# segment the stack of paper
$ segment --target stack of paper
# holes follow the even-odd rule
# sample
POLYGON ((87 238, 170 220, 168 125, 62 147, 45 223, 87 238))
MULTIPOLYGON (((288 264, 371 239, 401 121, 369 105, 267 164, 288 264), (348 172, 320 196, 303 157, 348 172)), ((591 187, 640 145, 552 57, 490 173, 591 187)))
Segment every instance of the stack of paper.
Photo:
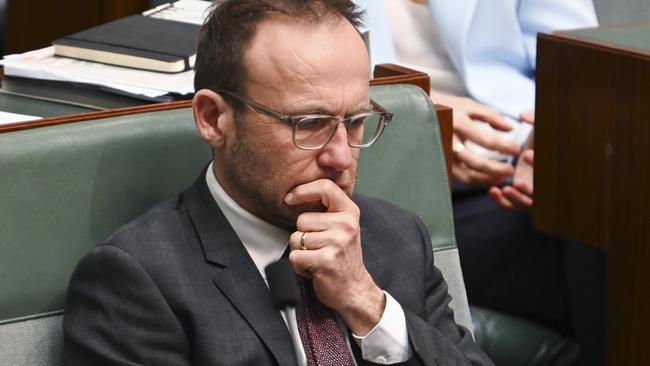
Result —
POLYGON ((210 1, 186 0, 180 0, 170 4, 165 4, 152 9, 143 13, 145 15, 157 18, 166 19, 202 25, 207 16, 207 12, 212 2, 210 1))
POLYGON ((153 98, 160 97, 172 93, 183 95, 193 93, 193 70, 175 74, 168 74, 121 67, 63 57, 58 57, 54 55, 53 47, 46 48, 17 55, 10 55, 0 62, 4 67, 4 75, 10 76, 98 85, 111 89, 119 90, 132 95, 153 98))

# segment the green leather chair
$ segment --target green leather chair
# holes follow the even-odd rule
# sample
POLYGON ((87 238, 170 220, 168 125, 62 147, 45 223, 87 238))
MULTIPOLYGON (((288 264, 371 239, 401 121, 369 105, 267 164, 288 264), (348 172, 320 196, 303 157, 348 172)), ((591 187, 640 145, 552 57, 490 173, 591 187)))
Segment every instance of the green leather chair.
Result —
POLYGON ((420 88, 410 85, 391 85, 371 88, 371 97, 388 110, 394 113, 393 121, 386 129, 380 140, 368 149, 361 150, 357 191, 375 197, 379 197, 408 209, 419 215, 427 226, 433 246, 435 263, 441 270, 449 286, 456 322, 472 330, 472 326, 459 259, 454 237, 453 220, 448 180, 436 112, 428 97, 420 88))
POLYGON ((190 184, 210 158, 209 150, 196 135, 190 109, 138 114, 0 134, 0 365, 24 366, 59 365, 62 342, 62 316, 67 285, 71 272, 81 256, 112 231, 140 214, 155 203, 169 198, 190 184))
MULTIPOLYGON (((62 342, 62 320, 66 287, 72 270, 81 256, 112 231, 140 214, 155 203, 170 198, 193 181, 210 157, 209 148, 196 136, 191 110, 187 109, 145 113, 73 123, 0 134, 0 295, 0 365, 59 365, 62 342)), ((458 322, 469 328, 471 323, 454 240, 450 201, 435 112, 427 96, 417 87, 399 85, 370 88, 373 98, 396 114, 394 120, 380 141, 361 155, 359 190, 405 205, 423 217, 432 235, 436 263, 443 271, 453 297, 452 305, 458 322)))

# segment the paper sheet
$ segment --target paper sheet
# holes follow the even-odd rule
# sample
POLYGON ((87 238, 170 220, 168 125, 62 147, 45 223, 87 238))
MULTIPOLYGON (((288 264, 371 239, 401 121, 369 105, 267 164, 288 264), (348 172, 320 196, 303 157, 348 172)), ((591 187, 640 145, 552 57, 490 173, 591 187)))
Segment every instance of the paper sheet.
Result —
POLYGON ((41 119, 41 117, 35 116, 26 115, 13 113, 0 111, 0 125, 8 124, 26 121, 36 120, 41 119))
POLYGON ((170 4, 165 4, 144 12, 143 15, 148 15, 155 18, 167 19, 195 24, 202 25, 207 15, 207 11, 212 3, 211 1, 189 0, 180 0, 170 4))

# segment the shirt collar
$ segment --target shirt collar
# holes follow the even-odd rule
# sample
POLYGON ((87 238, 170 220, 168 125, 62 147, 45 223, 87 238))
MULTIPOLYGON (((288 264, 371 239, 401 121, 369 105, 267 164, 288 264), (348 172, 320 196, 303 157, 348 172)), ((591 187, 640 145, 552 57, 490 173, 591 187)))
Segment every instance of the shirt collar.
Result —
POLYGON ((239 238, 252 259, 258 270, 266 282, 266 275, 264 270, 267 265, 281 258, 288 245, 290 233, 283 229, 273 225, 257 217, 239 205, 221 186, 215 176, 213 169, 213 162, 211 162, 206 171, 206 183, 212 196, 219 207, 239 238))

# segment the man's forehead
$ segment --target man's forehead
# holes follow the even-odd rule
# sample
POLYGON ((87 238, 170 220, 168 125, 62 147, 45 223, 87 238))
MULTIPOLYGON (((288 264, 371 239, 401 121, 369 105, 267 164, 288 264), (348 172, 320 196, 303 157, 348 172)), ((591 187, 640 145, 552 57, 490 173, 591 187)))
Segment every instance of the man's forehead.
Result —
POLYGON ((245 93, 254 98, 258 97, 260 101, 273 101, 275 106, 283 108, 285 113, 302 113, 317 112, 337 115, 353 113, 365 109, 367 103, 369 68, 368 56, 364 43, 354 27, 342 18, 316 23, 305 20, 294 22, 286 16, 277 16, 266 19, 259 24, 256 35, 244 55, 246 72, 245 93))
MULTIPOLYGON (((260 22, 255 35, 247 48, 243 57, 248 76, 258 82, 279 77, 285 81, 309 77, 327 77, 327 79, 357 75, 367 77, 369 73, 369 63, 366 49, 361 38, 351 24, 342 18, 336 18, 316 23, 307 19, 296 19, 285 16, 271 16, 260 22), (346 70, 350 75, 340 74, 346 70)), ((315 82, 318 80, 304 80, 308 82, 315 82)))

